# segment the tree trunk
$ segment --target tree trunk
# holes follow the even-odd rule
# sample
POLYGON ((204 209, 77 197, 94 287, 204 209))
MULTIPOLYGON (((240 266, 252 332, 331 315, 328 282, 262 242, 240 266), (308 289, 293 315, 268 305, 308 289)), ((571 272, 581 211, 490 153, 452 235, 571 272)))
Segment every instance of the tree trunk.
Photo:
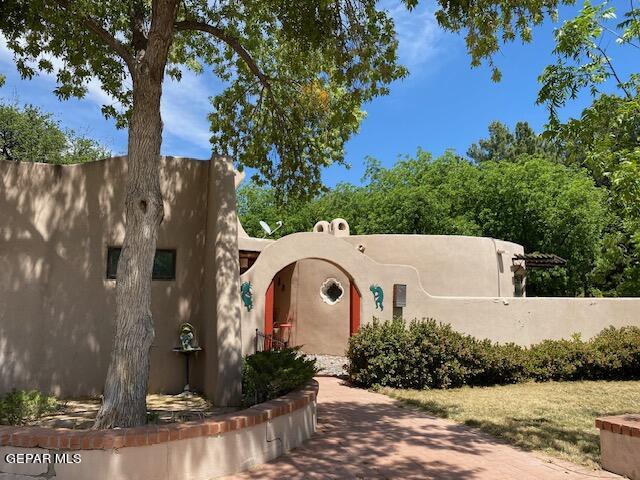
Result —
POLYGON ((146 424, 146 399, 149 369, 149 351, 155 336, 151 308, 151 281, 158 229, 164 214, 159 174, 160 149, 162 140, 162 124, 160 110, 160 102, 162 87, 162 74, 152 74, 146 68, 133 75, 133 109, 128 131, 128 170, 125 205, 126 231, 117 271, 115 337, 105 386, 103 403, 98 413, 94 428, 126 427, 146 424))

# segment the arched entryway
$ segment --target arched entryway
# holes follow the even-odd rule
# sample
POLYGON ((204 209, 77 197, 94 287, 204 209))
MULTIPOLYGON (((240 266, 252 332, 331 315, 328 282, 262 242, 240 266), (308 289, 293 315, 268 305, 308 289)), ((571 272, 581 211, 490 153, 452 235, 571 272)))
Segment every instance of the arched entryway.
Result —
POLYGON ((274 275, 265 293, 264 329, 265 333, 283 337, 292 345, 301 346, 305 353, 312 353, 334 355, 343 355, 350 336, 357 332, 360 326, 361 304, 361 294, 352 277, 343 268, 328 261, 314 258, 309 258, 296 261, 284 267, 274 275))

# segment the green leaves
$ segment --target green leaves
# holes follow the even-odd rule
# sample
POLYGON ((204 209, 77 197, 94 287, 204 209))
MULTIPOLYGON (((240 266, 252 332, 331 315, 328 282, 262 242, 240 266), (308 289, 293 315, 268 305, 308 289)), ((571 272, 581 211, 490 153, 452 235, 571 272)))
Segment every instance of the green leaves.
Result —
POLYGON ((640 20, 635 9, 631 9, 624 14, 625 20, 617 25, 612 23, 616 17, 615 9, 608 6, 607 2, 594 6, 587 0, 576 17, 565 22, 555 33, 556 46, 553 51, 557 62, 546 67, 538 79, 542 86, 538 94, 537 103, 546 105, 550 115, 550 128, 553 130, 559 127, 558 110, 564 106, 568 100, 575 99, 581 90, 588 89, 593 96, 599 95, 601 85, 612 77, 616 82, 616 87, 628 98, 632 96, 632 92, 636 83, 632 76, 625 80, 616 69, 612 59, 604 46, 611 44, 610 39, 615 39, 617 44, 640 48, 634 42, 640 38, 640 20))
POLYGON ((24 161, 63 164, 64 163, 82 163, 99 159, 110 155, 108 151, 96 142, 85 137, 79 136, 69 130, 63 130, 50 114, 43 112, 36 107, 29 105, 22 108, 15 105, 0 105, 0 159, 12 161, 24 161))
POLYGON ((69 10, 62 9, 59 2, 7 0, 0 5, 0 31, 6 37, 8 48, 13 52, 18 71, 25 78, 31 78, 39 71, 55 73, 58 85, 54 92, 59 98, 82 97, 86 94, 87 82, 94 78, 98 80, 103 90, 114 99, 113 107, 121 113, 128 109, 129 101, 127 74, 124 61, 89 28, 86 22, 88 18, 100 25, 112 36, 126 35, 121 29, 122 19, 127 13, 127 2, 106 1, 102 2, 83 1, 69 2, 69 10))
MULTIPOLYGON (((486 61, 492 68, 492 78, 495 82, 500 80, 500 70, 494 65, 493 57, 499 50, 502 44, 519 39, 523 42, 529 42, 532 38, 532 27, 541 24, 546 17, 555 18, 556 14, 556 8, 562 3, 572 3, 555 0, 527 0, 514 3, 501 0, 480 0, 472 2, 457 0, 439 0, 435 16, 440 26, 447 30, 458 33, 464 32, 467 49, 470 57, 472 66, 477 66, 486 61)), ((404 2, 410 4, 416 2, 404 2)))
MULTIPOLYGON (((180 2, 173 31, 167 26, 161 35, 171 36, 172 42, 166 61, 165 74, 179 81, 185 68, 198 73, 209 70, 226 83, 226 89, 212 100, 211 127, 213 153, 233 155, 240 166, 256 167, 261 181, 269 181, 285 195, 301 196, 319 190, 321 167, 344 160, 344 143, 357 130, 364 115, 360 106, 376 97, 388 93, 388 84, 406 75, 406 70, 397 64, 397 44, 393 23, 387 12, 378 9, 375 0, 300 1, 294 4, 281 0, 212 3, 202 0, 180 2)), ((138 0, 97 2, 92 0, 59 1, 55 2, 8 0, 0 6, 0 28, 15 56, 18 69, 26 79, 41 71, 55 74, 57 79, 56 95, 62 99, 85 96, 90 79, 97 79, 103 90, 115 100, 101 107, 105 116, 115 117, 119 126, 126 126, 133 100, 131 79, 137 69, 145 71, 145 62, 156 62, 157 58, 149 58, 150 25, 165 13, 151 8, 151 2, 138 0)))
POLYGON ((373 0, 352 4, 348 2, 298 2, 294 7, 285 2, 273 1, 247 7, 245 14, 261 18, 267 26, 268 35, 250 30, 242 31, 242 44, 251 46, 251 55, 259 75, 250 63, 235 61, 229 87, 211 101, 214 107, 211 115, 214 152, 235 156, 240 164, 258 169, 258 181, 269 181, 287 195, 303 196, 320 189, 320 168, 344 160, 344 142, 357 131, 364 114, 360 108, 363 103, 388 92, 387 84, 405 75, 405 70, 396 64, 397 43, 394 36, 393 24, 385 12, 377 11, 373 0))

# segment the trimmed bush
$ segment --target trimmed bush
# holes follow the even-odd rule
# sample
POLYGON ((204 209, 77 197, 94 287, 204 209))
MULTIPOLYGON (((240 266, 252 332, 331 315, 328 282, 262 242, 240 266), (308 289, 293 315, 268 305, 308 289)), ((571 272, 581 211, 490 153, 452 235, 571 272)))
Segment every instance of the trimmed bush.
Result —
POLYGON ((636 378, 640 377, 640 328, 634 327, 623 327, 618 329, 611 327, 604 330, 591 340, 590 344, 594 352, 595 358, 594 376, 604 379, 614 379, 619 380, 623 379, 636 378))
POLYGON ((529 375, 533 380, 542 381, 579 380, 593 378, 595 362, 593 350, 590 344, 582 341, 579 336, 575 335, 571 340, 546 340, 530 347, 528 351, 529 368, 529 375))
POLYGON ((287 349, 258 352, 246 357, 243 366, 242 378, 243 404, 248 406, 263 402, 283 395, 303 385, 313 378, 317 371, 314 359, 309 359, 299 352, 298 348, 285 348, 287 349))
POLYGON ((640 379, 640 327, 608 328, 586 343, 577 334, 570 340, 547 340, 526 349, 513 343, 499 344, 455 332, 449 325, 438 323, 434 319, 416 320, 407 323, 400 319, 382 322, 374 319, 372 323, 361 327, 360 331, 350 339, 347 354, 349 360, 348 371, 351 382, 364 387, 381 386, 406 389, 451 388, 465 385, 483 386, 531 381, 598 379, 640 379))
POLYGON ((58 411, 60 406, 56 398, 34 391, 13 390, 0 398, 0 424, 5 425, 23 425, 36 420, 45 415, 58 411))

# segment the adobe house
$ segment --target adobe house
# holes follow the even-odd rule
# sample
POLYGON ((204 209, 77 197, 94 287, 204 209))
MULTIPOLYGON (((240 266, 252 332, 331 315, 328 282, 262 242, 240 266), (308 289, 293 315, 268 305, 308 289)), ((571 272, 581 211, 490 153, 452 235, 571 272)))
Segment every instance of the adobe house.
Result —
MULTIPOLYGON (((202 350, 193 361, 191 385, 220 405, 239 404, 242 357, 256 349, 256 333, 284 337, 308 353, 343 354, 349 337, 371 319, 432 317, 472 336, 527 345, 548 338, 566 338, 577 332, 588 338, 608 326, 640 325, 640 299, 526 298, 524 276, 527 265, 554 262, 554 258, 527 256, 520 245, 490 238, 417 235, 351 235, 347 220, 319 221, 311 232, 299 232, 276 240, 249 238, 236 216, 235 190, 242 180, 228 159, 219 156, 208 161, 171 157, 161 158, 161 185, 165 201, 165 216, 159 232, 152 285, 152 305, 156 336, 151 352, 150 392, 180 393, 184 384, 184 360, 172 350, 178 343, 178 326, 187 321, 194 326, 202 350)), ((101 393, 112 346, 116 259, 124 236, 123 200, 127 158, 116 157, 85 164, 60 166, 0 161, 0 392, 16 389, 40 389, 63 397, 95 395, 101 393)))

